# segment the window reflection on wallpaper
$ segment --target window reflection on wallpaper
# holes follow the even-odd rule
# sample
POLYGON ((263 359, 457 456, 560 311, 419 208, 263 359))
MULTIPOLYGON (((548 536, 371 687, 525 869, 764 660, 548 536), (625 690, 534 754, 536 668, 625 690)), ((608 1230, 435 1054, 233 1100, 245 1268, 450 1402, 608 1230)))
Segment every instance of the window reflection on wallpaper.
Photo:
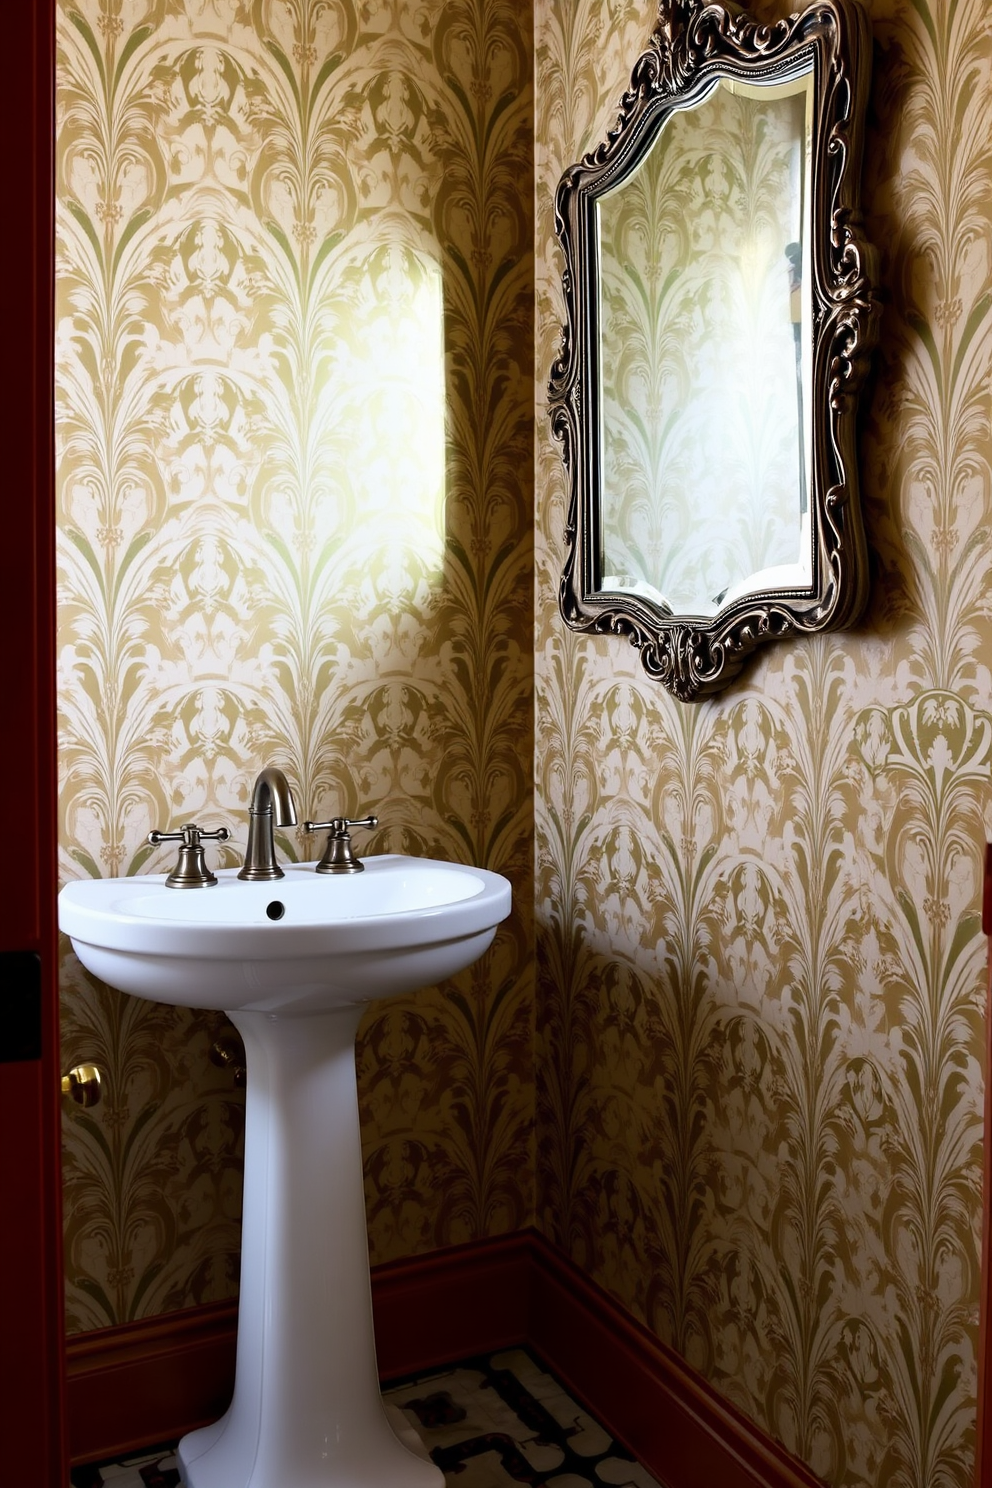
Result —
POLYGON ((338 556, 346 568, 360 571, 371 561, 386 575, 394 598, 412 598, 421 576, 440 573, 444 549, 445 450, 445 403, 442 276, 439 263, 394 242, 380 247, 343 273, 339 303, 339 323, 328 370, 328 385, 318 405, 337 432, 336 443, 343 461, 352 463, 349 482, 355 506, 338 556))

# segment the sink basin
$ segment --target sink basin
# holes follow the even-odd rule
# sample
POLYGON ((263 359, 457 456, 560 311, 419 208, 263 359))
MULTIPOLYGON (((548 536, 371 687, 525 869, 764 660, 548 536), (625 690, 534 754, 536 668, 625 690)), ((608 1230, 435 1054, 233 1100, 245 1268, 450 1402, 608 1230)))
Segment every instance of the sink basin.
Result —
POLYGON ((247 1063, 244 1203, 236 1381, 232 1404, 220 1421, 184 1436, 177 1453, 186 1488, 443 1488, 443 1475, 385 1415, 377 1383, 353 1040, 364 1005, 374 999, 412 991, 458 973, 485 952, 510 909, 510 884, 498 874, 470 867, 400 856, 368 857, 360 875, 316 875, 313 865, 287 865, 282 880, 246 883, 226 869, 212 888, 166 888, 164 875, 71 882, 59 895, 59 921, 85 968, 126 993, 178 1005, 225 1010, 243 1036, 247 1063))
POLYGON ((346 875, 316 875, 313 864, 286 866, 284 879, 266 883, 240 882, 234 869, 220 871, 216 887, 183 891, 165 887, 165 875, 73 881, 63 889, 59 901, 60 922, 83 965, 106 982, 134 995, 182 1006, 289 1014, 318 1011, 416 990, 453 975, 484 952, 510 907, 510 887, 504 877, 484 870, 432 860, 386 855, 365 859, 365 872, 346 875))

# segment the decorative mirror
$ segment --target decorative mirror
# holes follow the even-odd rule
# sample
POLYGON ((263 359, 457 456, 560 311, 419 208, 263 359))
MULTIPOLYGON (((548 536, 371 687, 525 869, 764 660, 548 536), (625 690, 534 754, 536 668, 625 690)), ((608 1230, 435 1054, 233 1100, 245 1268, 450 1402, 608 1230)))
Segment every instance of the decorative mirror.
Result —
POLYGON ((856 400, 878 332, 873 253, 863 238, 858 207, 862 125, 870 63, 869 23, 854 0, 824 0, 770 27, 705 0, 660 0, 657 25, 606 141, 563 175, 556 200, 567 322, 548 390, 553 433, 561 442, 570 488, 560 605, 565 621, 575 629, 628 636, 648 672, 685 701, 725 687, 761 641, 852 625, 867 597, 867 554, 857 489, 855 454, 856 400))

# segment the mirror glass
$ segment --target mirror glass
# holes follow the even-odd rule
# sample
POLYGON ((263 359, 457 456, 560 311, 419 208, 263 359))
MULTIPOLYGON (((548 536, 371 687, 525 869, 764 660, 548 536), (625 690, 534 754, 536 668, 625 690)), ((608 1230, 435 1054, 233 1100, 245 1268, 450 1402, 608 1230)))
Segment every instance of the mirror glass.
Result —
POLYGON ((695 106, 677 109, 665 118, 635 171, 598 199, 602 485, 600 589, 638 592, 671 612, 711 616, 746 593, 771 588, 809 588, 813 580, 808 485, 810 355, 809 190, 813 95, 811 61, 798 77, 761 83, 721 77, 695 106))

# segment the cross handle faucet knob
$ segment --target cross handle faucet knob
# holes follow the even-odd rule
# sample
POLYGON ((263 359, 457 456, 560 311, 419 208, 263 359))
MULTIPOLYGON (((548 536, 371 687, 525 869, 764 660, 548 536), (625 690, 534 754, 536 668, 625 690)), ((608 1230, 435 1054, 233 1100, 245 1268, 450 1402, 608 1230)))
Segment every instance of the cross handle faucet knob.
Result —
POLYGON ((166 877, 166 886, 172 888, 197 888, 215 885, 218 879, 207 867, 202 842, 208 840, 227 841, 231 834, 227 828, 221 827, 213 831, 203 830, 195 823, 186 825, 176 832, 165 832, 154 830, 148 833, 146 841, 153 846, 170 841, 181 842, 177 867, 166 877))
POLYGON ((353 873, 363 871, 365 865, 355 857, 349 834, 350 828, 357 827, 372 829, 378 825, 377 816, 370 815, 362 819, 334 818, 325 822, 304 821, 303 828, 304 832, 328 831, 329 835, 325 851, 316 868, 317 873, 353 873))

